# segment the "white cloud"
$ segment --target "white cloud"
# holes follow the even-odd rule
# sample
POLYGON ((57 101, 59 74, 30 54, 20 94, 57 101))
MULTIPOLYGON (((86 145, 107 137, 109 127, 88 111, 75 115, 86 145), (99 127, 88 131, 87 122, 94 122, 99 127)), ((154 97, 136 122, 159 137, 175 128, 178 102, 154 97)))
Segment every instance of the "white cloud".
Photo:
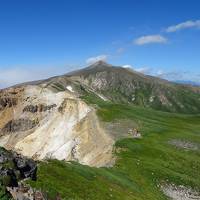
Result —
POLYGON ((145 74, 150 74, 152 70, 151 68, 147 67, 140 67, 142 68, 138 68, 134 69, 135 71, 145 74))
POLYGON ((176 25, 170 26, 166 29, 166 32, 174 32, 179 31, 184 29, 193 28, 200 28, 200 20, 195 20, 197 21, 188 20, 190 21, 187 21, 180 23, 176 25))
POLYGON ((153 68, 148 67, 144 67, 136 68, 131 65, 127 64, 128 65, 124 65, 121 67, 126 68, 133 69, 134 71, 145 74, 151 74, 153 70, 151 69, 153 68))
POLYGON ((124 65, 121 67, 126 68, 132 68, 132 66, 130 65, 124 65))
POLYGON ((160 35, 148 35, 140 37, 135 40, 134 41, 135 44, 138 45, 143 45, 153 43, 165 43, 167 42, 167 38, 164 37, 160 35))
POLYGON ((119 54, 124 53, 125 49, 126 48, 121 47, 117 49, 117 53, 119 54))
POLYGON ((92 64, 99 61, 106 61, 108 59, 108 55, 99 55, 95 57, 91 57, 86 60, 87 65, 88 64, 92 64))
POLYGON ((163 70, 159 70, 156 72, 156 76, 157 76, 161 77, 166 75, 166 74, 163 70))
POLYGON ((119 54, 122 54, 125 50, 125 48, 121 47, 122 48, 118 48, 116 52, 119 54))
POLYGON ((133 69, 135 71, 145 74, 150 74, 152 71, 153 70, 149 67, 144 67, 136 68, 129 64, 121 66, 124 68, 133 69))

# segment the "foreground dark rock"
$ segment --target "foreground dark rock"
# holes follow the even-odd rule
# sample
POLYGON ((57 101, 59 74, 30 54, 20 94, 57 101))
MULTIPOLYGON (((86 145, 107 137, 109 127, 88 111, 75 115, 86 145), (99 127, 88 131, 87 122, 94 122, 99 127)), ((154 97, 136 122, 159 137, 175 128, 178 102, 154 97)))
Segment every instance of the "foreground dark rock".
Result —
MULTIPOLYGON (((1 188, 7 192, 9 195, 9 191, 15 190, 16 191, 20 184, 18 183, 23 180, 29 178, 33 180, 36 180, 37 166, 36 162, 21 155, 17 154, 18 153, 8 151, 2 148, 0 148, 0 182, 1 188)), ((0 198, 1 200, 1 195, 0 198)))
POLYGON ((26 185, 20 183, 18 187, 7 187, 7 189, 12 196, 13 199, 16 200, 47 200, 48 198, 40 191, 33 189, 30 187, 26 185))

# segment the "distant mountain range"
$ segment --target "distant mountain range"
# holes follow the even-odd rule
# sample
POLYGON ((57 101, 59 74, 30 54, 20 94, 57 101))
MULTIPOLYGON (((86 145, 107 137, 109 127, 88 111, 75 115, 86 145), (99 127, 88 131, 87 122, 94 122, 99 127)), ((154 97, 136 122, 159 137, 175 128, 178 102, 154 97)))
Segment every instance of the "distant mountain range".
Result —
POLYGON ((132 70, 128 68, 123 68, 119 66, 113 66, 102 61, 100 61, 84 69, 79 70, 65 75, 59 78, 59 80, 56 78, 51 79, 51 83, 54 84, 57 82, 62 85, 65 79, 71 80, 76 86, 81 87, 80 93, 86 92, 95 93, 108 100, 113 102, 120 103, 126 103, 140 106, 145 107, 150 107, 154 109, 172 112, 191 113, 198 113, 200 110, 200 88, 194 86, 190 84, 179 84, 167 81, 156 77, 146 75, 132 70))
POLYGON ((175 80, 177 81, 173 81, 180 84, 183 84, 195 86, 200 86, 200 82, 191 81, 187 80, 175 80))

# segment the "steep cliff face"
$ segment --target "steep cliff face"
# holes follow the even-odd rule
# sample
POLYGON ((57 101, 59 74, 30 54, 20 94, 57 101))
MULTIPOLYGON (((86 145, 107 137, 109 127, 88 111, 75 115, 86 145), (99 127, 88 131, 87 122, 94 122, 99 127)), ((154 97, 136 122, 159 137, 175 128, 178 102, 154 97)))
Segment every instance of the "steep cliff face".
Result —
POLYGON ((64 91, 56 90, 46 86, 45 84, 40 84, 36 85, 26 85, 7 89, 1 91, 0 96, 0 145, 7 149, 11 149, 26 156, 39 160, 47 158, 55 158, 61 160, 75 160, 81 163, 93 166, 102 166, 108 164, 112 158, 112 147, 113 141, 100 126, 94 109, 82 101, 72 89, 68 87, 64 91))

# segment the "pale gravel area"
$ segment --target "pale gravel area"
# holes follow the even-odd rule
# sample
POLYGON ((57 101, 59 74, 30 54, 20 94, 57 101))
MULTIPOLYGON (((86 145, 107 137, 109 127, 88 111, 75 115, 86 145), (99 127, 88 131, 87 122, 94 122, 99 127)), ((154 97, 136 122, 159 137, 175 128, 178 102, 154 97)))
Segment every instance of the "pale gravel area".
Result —
POLYGON ((135 128, 139 129, 139 127, 133 120, 121 119, 120 120, 116 120, 113 122, 112 123, 108 122, 101 122, 101 124, 104 128, 112 137, 115 141, 122 138, 126 138, 130 137, 133 138, 133 137, 129 132, 129 131, 134 129, 135 128))
POLYGON ((173 139, 168 142, 168 143, 178 148, 184 149, 187 150, 191 150, 196 151, 200 150, 200 144, 189 141, 178 139, 173 139))
POLYGON ((163 191, 165 195, 169 197, 170 199, 175 200, 200 200, 200 192, 196 191, 192 189, 181 185, 179 186, 173 185, 175 184, 171 184, 169 185, 163 185, 161 186, 161 190, 163 191))

